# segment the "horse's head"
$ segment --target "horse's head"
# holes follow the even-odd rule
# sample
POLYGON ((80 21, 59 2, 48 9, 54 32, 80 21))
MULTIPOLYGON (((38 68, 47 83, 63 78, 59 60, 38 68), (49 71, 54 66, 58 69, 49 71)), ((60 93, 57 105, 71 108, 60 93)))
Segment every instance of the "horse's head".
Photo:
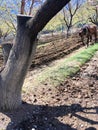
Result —
POLYGON ((82 28, 79 32, 79 35, 81 38, 82 43, 84 44, 84 33, 82 28))
POLYGON ((79 36, 82 37, 83 37, 83 30, 80 30, 79 32, 79 36))
POLYGON ((82 37, 87 34, 88 30, 88 28, 86 27, 85 27, 81 28, 81 30, 79 32, 79 36, 82 37))

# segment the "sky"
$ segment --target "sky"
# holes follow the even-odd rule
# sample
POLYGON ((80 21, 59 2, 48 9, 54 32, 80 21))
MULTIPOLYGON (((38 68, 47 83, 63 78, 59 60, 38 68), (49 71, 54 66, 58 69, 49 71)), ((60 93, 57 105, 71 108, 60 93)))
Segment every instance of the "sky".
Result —
MULTIPOLYGON (((5 4, 8 9, 9 7, 10 13, 15 14, 19 14, 20 9, 19 5, 20 7, 21 0, 0 0, 0 6, 4 5, 5 4)), ((77 0, 71 0, 73 6, 74 6, 77 0)), ((30 2, 27 2, 29 3, 25 5, 27 5, 26 8, 27 10, 30 4, 30 2)), ((87 0, 80 0, 78 1, 82 3, 86 1, 87 0)), ((38 2, 35 4, 34 5, 35 7, 38 6, 38 2)), ((46 0, 42 0, 43 2, 46 0)))

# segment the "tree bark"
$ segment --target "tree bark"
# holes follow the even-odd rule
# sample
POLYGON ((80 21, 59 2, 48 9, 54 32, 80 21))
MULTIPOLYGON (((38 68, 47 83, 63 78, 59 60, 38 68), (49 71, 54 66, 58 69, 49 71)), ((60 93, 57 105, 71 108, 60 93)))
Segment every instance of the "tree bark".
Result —
POLYGON ((24 80, 28 69, 32 61, 32 57, 34 56, 36 48, 36 44, 35 42, 38 32, 40 32, 43 28, 54 15, 63 8, 63 6, 67 4, 70 0, 47 0, 47 1, 38 12, 34 18, 32 18, 29 16, 17 16, 17 23, 18 21, 17 28, 17 33, 15 42, 10 52, 9 57, 5 66, 5 69, 1 72, 0 77, 0 109, 6 110, 10 110, 15 109, 20 106, 22 101, 21 98, 21 91, 24 80))
POLYGON ((21 0, 21 8, 20 13, 23 14, 24 14, 25 10, 25 0, 21 0))
POLYGON ((2 64, 5 66, 7 62, 10 52, 11 49, 13 44, 7 43, 4 44, 0 46, 2 46, 3 59, 4 63, 2 64))
POLYGON ((22 85, 30 63, 29 63, 31 58, 30 51, 30 50, 34 50, 33 51, 32 55, 33 54, 35 53, 35 49, 36 45, 37 44, 33 43, 32 47, 30 43, 31 41, 31 39, 29 37, 26 25, 26 22, 32 17, 23 16, 25 17, 18 16, 18 23, 17 32, 16 41, 12 48, 7 62, 5 66, 5 69, 1 72, 1 76, 0 93, 0 108, 5 110, 17 108, 21 103, 21 91, 22 85))

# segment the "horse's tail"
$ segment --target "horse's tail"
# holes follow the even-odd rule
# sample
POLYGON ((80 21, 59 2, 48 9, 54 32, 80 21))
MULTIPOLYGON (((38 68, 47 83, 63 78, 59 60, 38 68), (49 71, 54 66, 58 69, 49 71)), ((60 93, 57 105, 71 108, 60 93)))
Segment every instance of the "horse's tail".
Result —
POLYGON ((94 26, 94 28, 97 35, 97 26, 94 26))
POLYGON ((94 28, 95 32, 95 42, 97 42, 97 33, 98 35, 97 30, 97 26, 95 24, 94 28))

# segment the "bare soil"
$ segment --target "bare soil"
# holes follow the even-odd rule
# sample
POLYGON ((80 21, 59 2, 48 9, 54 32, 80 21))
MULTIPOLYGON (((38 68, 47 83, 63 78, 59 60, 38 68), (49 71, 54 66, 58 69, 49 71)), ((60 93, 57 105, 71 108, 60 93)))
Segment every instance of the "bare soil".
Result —
POLYGON ((11 112, 1 112, 0 115, 0 130, 52 130, 98 130, 98 51, 95 56, 91 59, 91 61, 85 64, 81 69, 79 73, 78 73, 73 77, 66 79, 65 79, 64 83, 61 84, 55 88, 46 84, 42 85, 37 88, 32 85, 31 91, 25 92, 22 93, 23 102, 19 109, 15 110, 11 112))
POLYGON ((37 66, 38 64, 38 66, 46 63, 47 61, 48 63, 54 60, 59 59, 63 57, 68 54, 69 54, 73 51, 81 47, 82 45, 81 41, 80 43, 80 38, 75 34, 72 35, 72 36, 67 39, 66 38, 62 38, 58 40, 58 39, 56 40, 55 38, 55 40, 48 43, 44 46, 45 45, 40 46, 40 47, 38 46, 34 59, 32 62, 31 69, 33 65, 34 68, 35 64, 37 66))
MULTIPOLYGON (((53 36, 49 35, 51 36, 45 36, 41 39, 40 39, 38 43, 41 42, 39 43, 43 42, 42 43, 41 45, 37 47, 36 53, 34 57, 34 61, 33 59, 32 61, 31 70, 32 68, 32 67, 42 65, 46 63, 46 62, 48 63, 56 59, 59 59, 63 57, 68 54, 69 54, 73 51, 81 47, 82 46, 82 42, 81 44, 80 39, 78 35, 76 34, 74 34, 67 39, 64 36, 64 34, 60 35, 59 33, 57 36, 57 34, 53 36)), ((2 54, 0 51, 0 67, 2 66, 3 60, 2 54)), ((9 42, 6 43, 10 43, 9 44, 13 41, 9 41, 9 42)), ((6 41, 3 43, 4 45, 6 42, 6 41)))

